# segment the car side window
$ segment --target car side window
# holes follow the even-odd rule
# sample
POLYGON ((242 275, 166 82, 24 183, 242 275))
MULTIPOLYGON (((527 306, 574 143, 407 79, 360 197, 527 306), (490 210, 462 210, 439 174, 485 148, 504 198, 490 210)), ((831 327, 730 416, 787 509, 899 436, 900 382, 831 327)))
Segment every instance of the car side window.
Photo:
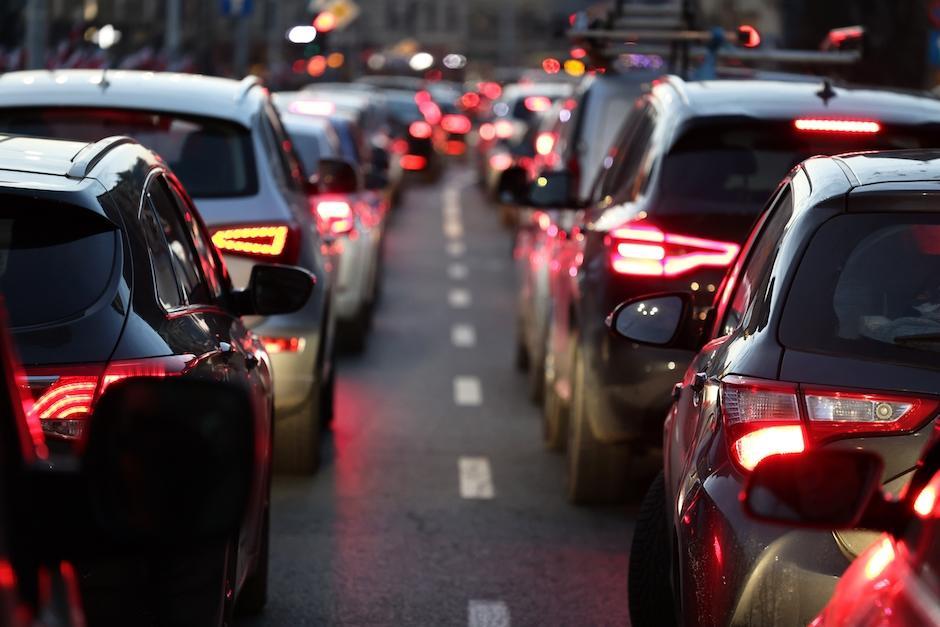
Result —
POLYGON ((144 234, 148 244, 157 297, 164 309, 170 310, 182 306, 183 300, 174 269, 172 255, 160 224, 152 208, 147 194, 144 194, 140 219, 144 234))
POLYGON ((213 300, 207 281, 204 277, 200 262, 192 241, 190 231, 186 228, 182 214, 173 199, 165 179, 161 176, 154 179, 148 192, 148 198, 162 230, 171 255, 171 262, 182 291, 185 304, 213 304, 213 300))
POLYGON ((265 116, 273 133, 276 145, 276 155, 285 175, 288 186, 299 192, 303 189, 303 171, 298 158, 296 157, 292 143, 277 114, 270 105, 265 105, 265 116))
POLYGON ((207 235, 204 231, 199 219, 195 214, 195 208, 174 185, 169 184, 172 195, 184 218, 184 223, 191 237, 199 260, 199 264, 206 279, 208 291, 214 299, 223 299, 225 292, 224 275, 225 275, 221 261, 210 243, 207 235))
POLYGON ((719 328, 718 335, 727 335, 744 326, 750 333, 756 330, 765 322, 769 304, 770 283, 773 265, 779 250, 780 242, 793 211, 793 199, 791 190, 788 185, 779 195, 769 211, 769 216, 760 234, 752 247, 742 268, 736 285, 730 287, 733 291, 727 310, 719 328))
POLYGON ((626 147, 621 161, 612 168, 610 180, 611 186, 607 194, 613 196, 614 202, 619 203, 631 202, 636 199, 640 191, 642 184, 646 179, 645 170, 650 164, 649 154, 653 149, 652 139, 657 123, 657 113, 651 105, 647 105, 640 114, 634 131, 621 145, 626 147))

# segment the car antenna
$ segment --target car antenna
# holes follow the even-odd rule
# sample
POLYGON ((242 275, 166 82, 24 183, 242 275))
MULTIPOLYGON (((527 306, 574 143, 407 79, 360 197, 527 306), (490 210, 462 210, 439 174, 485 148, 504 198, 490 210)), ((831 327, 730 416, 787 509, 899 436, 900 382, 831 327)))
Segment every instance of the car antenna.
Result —
POLYGON ((815 93, 823 102, 825 106, 828 106, 830 100, 834 98, 838 95, 834 89, 830 79, 826 78, 823 82, 823 86, 821 90, 815 93))

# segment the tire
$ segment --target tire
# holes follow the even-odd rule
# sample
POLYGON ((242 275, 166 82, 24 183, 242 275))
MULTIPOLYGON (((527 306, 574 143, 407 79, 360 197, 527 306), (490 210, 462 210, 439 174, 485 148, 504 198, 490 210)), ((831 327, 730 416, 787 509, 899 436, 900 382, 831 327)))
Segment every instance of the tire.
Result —
POLYGON ((360 354, 365 351, 369 329, 369 316, 368 307, 363 305, 352 320, 340 324, 339 333, 340 343, 347 353, 360 354))
POLYGON ((267 601, 269 564, 270 504, 264 510, 261 534, 261 544, 254 571, 248 576, 237 598, 237 610, 239 614, 248 615, 256 615, 262 613, 267 601))
POLYGON ((275 472, 282 474, 303 475, 310 475, 315 473, 319 465, 320 457, 320 444, 321 422, 319 414, 321 389, 318 385, 301 410, 293 414, 289 418, 277 421, 274 430, 274 448, 273 463, 275 472))
POLYGON ((527 389, 529 398, 532 402, 538 406, 542 405, 545 394, 545 348, 544 341, 540 355, 533 355, 531 350, 528 352, 529 356, 527 389))
POLYGON ((634 627, 660 626, 671 627, 676 625, 675 601, 672 589, 670 552, 671 542, 666 512, 664 474, 660 472, 653 481, 641 504, 631 546, 628 576, 628 598, 631 623, 634 627))
POLYGON ((573 503, 581 505, 593 505, 623 503, 627 500, 629 458, 627 448, 604 444, 596 439, 588 421, 589 404, 594 400, 587 396, 585 380, 585 365, 579 351, 576 355, 567 445, 567 498, 573 503))
POLYGON ((552 383, 546 380, 542 412, 543 442, 547 450, 558 452, 562 452, 566 450, 568 430, 568 410, 563 401, 556 392, 552 383))

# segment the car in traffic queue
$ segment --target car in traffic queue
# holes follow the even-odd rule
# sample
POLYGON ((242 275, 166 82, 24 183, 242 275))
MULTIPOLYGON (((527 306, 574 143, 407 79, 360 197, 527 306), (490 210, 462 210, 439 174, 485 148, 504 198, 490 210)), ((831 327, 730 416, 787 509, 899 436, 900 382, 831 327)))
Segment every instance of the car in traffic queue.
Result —
POLYGON ((316 192, 310 195, 310 205, 319 223, 322 235, 337 247, 333 304, 338 325, 338 342, 360 352, 364 349, 380 287, 382 245, 388 208, 383 191, 388 179, 375 171, 363 172, 362 164, 342 159, 338 142, 324 142, 327 133, 337 135, 329 119, 287 113, 283 115, 285 127, 295 146, 306 178, 310 180, 316 192))
MULTIPOLYGON (((0 144, 0 189, 3 237, 0 285, 11 334, 24 369, 29 419, 41 428, 50 453, 67 457, 80 456, 87 442, 88 419, 105 390, 127 378, 193 378, 237 384, 249 392, 256 452, 250 469, 255 479, 249 505, 237 537, 193 553, 168 555, 164 567, 185 567, 192 576, 180 582, 179 596, 166 602, 208 624, 216 624, 224 608, 239 599, 246 608, 259 612, 266 600, 274 392, 271 363, 261 341, 244 324, 242 316, 287 314, 303 308, 314 290, 315 276, 300 268, 257 263, 244 290, 234 290, 224 265, 194 205, 178 180, 159 157, 128 137, 111 137, 92 143, 3 135, 0 144)), ((116 592, 128 583, 127 573, 99 564, 79 573, 84 587, 116 592)))
POLYGON ((393 161, 397 161, 398 165, 404 173, 406 182, 409 178, 430 181, 436 180, 441 171, 442 165, 437 149, 435 125, 427 120, 416 99, 417 92, 400 89, 386 89, 385 94, 390 114, 391 139, 390 150, 393 161))
MULTIPOLYGON (((790 168, 809 156, 860 150, 918 148, 940 145, 940 103, 921 94, 835 87, 829 83, 728 80, 691 82, 668 76, 637 101, 615 142, 565 254, 570 264, 552 287, 549 342, 551 378, 546 383, 546 405, 557 409, 546 416, 548 433, 567 433, 567 494, 571 501, 586 504, 639 498, 660 463, 662 418, 670 405, 673 385, 685 370, 693 353, 679 349, 613 342, 603 322, 612 308, 630 296, 680 289, 692 291, 698 313, 704 316, 767 198, 790 168)), ((561 189, 547 207, 579 207, 578 198, 571 198, 572 176, 564 171, 543 176, 543 200, 561 189)))
POLYGON ((255 76, 239 81, 204 76, 130 71, 59 70, 8 73, 0 76, 0 132, 93 141, 115 134, 132 136, 167 161, 196 202, 199 213, 209 227, 213 243, 221 251, 236 288, 245 288, 257 264, 279 263, 303 267, 318 277, 319 287, 303 308, 287 315, 251 316, 245 322, 265 343, 277 374, 274 381, 276 410, 275 465, 280 472, 313 473, 319 464, 321 424, 328 421, 333 409, 335 316, 332 306, 332 265, 310 209, 300 165, 269 94, 255 76))
POLYGON ((933 201, 940 190, 940 151, 907 150, 811 158, 794 169, 776 190, 724 281, 711 308, 699 309, 692 290, 654 291, 625 301, 609 316, 610 327, 627 340, 623 345, 698 351, 671 392, 672 403, 662 428, 663 468, 642 502, 631 550, 629 599, 635 625, 663 624, 665 607, 676 607, 676 623, 701 625, 806 624, 822 610, 843 570, 878 536, 848 528, 831 533, 771 525, 745 515, 739 497, 757 464, 771 455, 790 455, 795 468, 805 451, 851 449, 876 453, 884 459, 882 490, 896 498, 911 480, 925 442, 934 436, 940 403, 940 381, 935 360, 940 333, 937 270, 940 266, 940 216, 933 201))

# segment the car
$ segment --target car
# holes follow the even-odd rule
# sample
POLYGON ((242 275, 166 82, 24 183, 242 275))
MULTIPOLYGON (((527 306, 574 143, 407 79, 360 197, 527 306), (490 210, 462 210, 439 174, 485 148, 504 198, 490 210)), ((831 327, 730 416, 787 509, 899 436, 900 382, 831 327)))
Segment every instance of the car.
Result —
MULTIPOLYGON (((304 307, 314 289, 315 276, 297 267, 257 264, 245 289, 236 290, 191 199, 163 160, 128 137, 110 137, 91 143, 5 135, 0 142, 0 194, 4 224, 3 263, 0 286, 12 337, 25 374, 25 392, 31 397, 27 417, 41 428, 52 455, 79 457, 87 441, 88 418, 105 389, 124 379, 144 377, 227 381, 248 390, 257 451, 250 468, 255 479, 249 504, 237 537, 189 555, 174 554, 168 565, 187 564, 192 590, 182 591, 181 604, 189 593, 198 597, 191 606, 177 607, 211 625, 223 608, 240 598, 251 611, 261 610, 266 598, 274 390, 271 362, 262 342, 243 323, 242 316, 287 314, 304 307), (236 566, 229 574, 223 567, 227 562, 236 566)), ((107 565, 80 572, 84 585, 117 591, 126 580, 107 565)))
POLYGON ((407 178, 434 182, 440 174, 442 166, 436 147, 436 120, 428 121, 417 100, 417 95, 420 91, 410 91, 399 89, 386 89, 385 94, 390 111, 391 131, 391 153, 397 156, 398 165, 407 178))
MULTIPOLYGON (((567 433, 567 495, 572 502, 588 504, 638 499, 660 465, 662 420, 671 402, 671 391, 693 354, 682 350, 612 342, 603 321, 614 306, 627 298, 658 291, 691 290, 700 313, 709 307, 766 200, 790 168, 809 156, 863 150, 940 146, 940 102, 920 94, 836 87, 825 81, 786 82, 755 80, 684 81, 670 76, 655 83, 650 92, 637 100, 606 160, 586 206, 570 193, 568 202, 556 197, 550 207, 584 208, 564 256, 571 263, 553 286, 546 391, 556 409, 553 430, 567 433)), ((551 189, 574 190, 574 176, 561 170, 544 177, 543 199, 551 189)))
POLYGON ((321 427, 332 415, 335 374, 333 355, 336 322, 332 309, 332 261, 324 252, 324 245, 309 206, 308 189, 295 153, 267 90, 255 76, 239 81, 195 75, 127 71, 61 70, 8 73, 0 76, 0 132, 6 132, 92 141, 114 134, 130 135, 161 155, 172 167, 196 202, 199 213, 210 229, 213 244, 221 251, 236 288, 246 286, 256 265, 273 262, 303 267, 318 277, 318 289, 302 310, 286 315, 250 317, 245 322, 264 341, 278 375, 275 379, 276 441, 275 467, 281 472, 307 474, 314 472, 319 462, 321 427))
POLYGON ((819 529, 831 532, 859 527, 882 532, 880 537, 850 565, 836 586, 835 592, 821 613, 810 623, 810 627, 833 627, 845 625, 870 625, 899 626, 936 624, 940 615, 940 592, 936 586, 940 556, 937 543, 939 508, 937 498, 940 482, 940 449, 934 436, 902 494, 898 499, 885 497, 879 490, 885 463, 879 456, 866 451, 822 449, 807 452, 800 456, 776 455, 761 462, 752 473, 742 497, 745 510, 751 517, 792 528, 819 529))
POLYGON ((884 459, 883 490, 895 497, 911 479, 925 441, 935 433, 940 400, 935 360, 940 324, 934 313, 940 306, 933 273, 940 263, 940 214, 932 207, 940 171, 939 151, 893 151, 810 158, 791 171, 770 199, 719 290, 712 307, 700 308, 694 291, 665 291, 658 284, 650 294, 627 299, 607 319, 624 346, 697 351, 672 388, 672 403, 662 427, 663 465, 640 507, 631 550, 630 605, 633 625, 663 624, 665 607, 676 606, 676 622, 705 625, 762 623, 807 624, 821 611, 842 571, 877 537, 870 533, 844 530, 831 533, 784 528, 752 519, 741 510, 739 497, 753 469, 767 456, 790 453, 796 466, 805 451, 855 449, 879 454, 884 459))
POLYGON ((338 139, 335 143, 324 143, 328 130, 335 136, 334 128, 329 119, 287 113, 283 118, 285 126, 300 157, 305 176, 316 183, 317 193, 310 196, 311 209, 316 213, 324 238, 335 239, 338 248, 334 290, 334 307, 339 329, 338 341, 356 351, 364 350, 373 311, 378 298, 382 246, 388 206, 383 192, 388 180, 376 171, 363 172, 362 164, 341 159, 338 139))

